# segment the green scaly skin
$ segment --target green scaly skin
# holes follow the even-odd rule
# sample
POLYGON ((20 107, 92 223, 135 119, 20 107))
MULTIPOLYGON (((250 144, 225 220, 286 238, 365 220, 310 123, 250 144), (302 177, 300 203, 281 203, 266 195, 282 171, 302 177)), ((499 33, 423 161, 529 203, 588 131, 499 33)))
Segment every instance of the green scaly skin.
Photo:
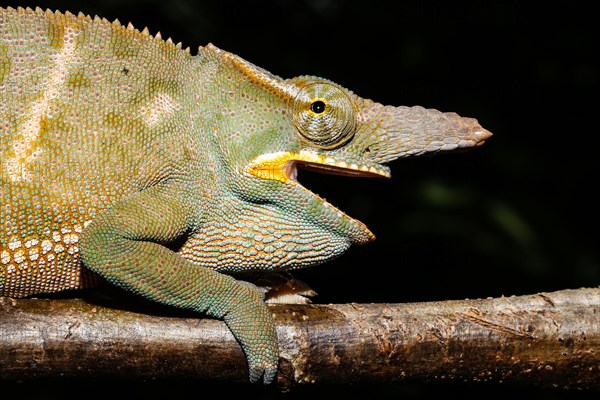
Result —
POLYGON ((375 238, 367 228, 297 183, 296 168, 305 167, 325 172, 361 176, 389 176, 389 169, 383 164, 400 157, 478 146, 491 135, 473 119, 418 107, 390 107, 363 99, 330 81, 314 77, 282 79, 211 45, 200 48, 196 56, 169 41, 106 20, 48 11, 0 8, 0 295, 18 297, 95 285, 99 276, 113 284, 157 302, 223 318, 247 354, 250 381, 272 382, 277 371, 277 338, 272 318, 257 289, 233 279, 228 273, 250 270, 287 270, 320 264, 345 252, 353 244, 363 244, 375 238), (184 244, 173 251, 172 242, 184 244))

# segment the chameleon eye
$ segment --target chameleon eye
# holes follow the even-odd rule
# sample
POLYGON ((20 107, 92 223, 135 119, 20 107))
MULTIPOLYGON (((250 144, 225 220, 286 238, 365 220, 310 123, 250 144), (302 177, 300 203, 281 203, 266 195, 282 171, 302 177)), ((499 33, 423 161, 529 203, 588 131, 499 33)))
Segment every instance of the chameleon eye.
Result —
POLYGON ((314 82, 303 87, 297 95, 293 103, 293 122, 300 136, 319 148, 329 149, 341 146, 353 137, 356 127, 356 116, 354 106, 346 91, 335 85, 327 82, 314 82))
POLYGON ((317 100, 312 103, 310 108, 314 113, 319 114, 325 111, 326 105, 322 100, 317 100))

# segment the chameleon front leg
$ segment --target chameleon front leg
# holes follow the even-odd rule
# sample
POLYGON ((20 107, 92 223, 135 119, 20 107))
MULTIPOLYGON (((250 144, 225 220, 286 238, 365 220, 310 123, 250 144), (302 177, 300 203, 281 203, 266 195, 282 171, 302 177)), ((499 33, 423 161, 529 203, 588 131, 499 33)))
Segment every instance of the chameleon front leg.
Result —
POLYGON ((163 304, 194 310, 224 320, 242 347, 248 360, 250 381, 257 381, 262 376, 265 383, 270 383, 276 374, 278 357, 277 338, 272 316, 263 301, 259 291, 228 276, 193 263, 164 246, 186 233, 191 217, 190 207, 184 206, 173 193, 177 191, 162 187, 151 187, 117 203, 97 216, 84 230, 80 244, 80 253, 84 265, 115 285, 163 304))

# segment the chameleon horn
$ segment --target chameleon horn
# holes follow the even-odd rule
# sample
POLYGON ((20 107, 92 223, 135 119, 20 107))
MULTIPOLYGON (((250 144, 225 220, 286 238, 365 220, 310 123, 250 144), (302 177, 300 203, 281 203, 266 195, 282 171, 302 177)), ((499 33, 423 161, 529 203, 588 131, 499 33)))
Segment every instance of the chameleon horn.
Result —
POLYGON ((420 106, 408 107, 396 107, 373 104, 379 110, 370 110, 369 114, 373 115, 371 122, 379 125, 378 135, 385 136, 370 146, 369 158, 374 162, 383 163, 402 157, 417 156, 422 154, 465 149, 482 145, 493 134, 481 126, 476 119, 463 117, 451 112, 444 113, 434 109, 426 109, 420 106))

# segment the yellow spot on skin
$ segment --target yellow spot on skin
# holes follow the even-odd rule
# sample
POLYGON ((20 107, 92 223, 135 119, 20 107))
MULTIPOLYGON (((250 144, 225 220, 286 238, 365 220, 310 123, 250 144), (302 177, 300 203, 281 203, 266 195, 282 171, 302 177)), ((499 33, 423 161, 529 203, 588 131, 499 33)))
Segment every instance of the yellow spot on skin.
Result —
POLYGON ((64 21, 60 21, 56 22, 57 21, 49 20, 47 27, 47 34, 49 41, 49 45, 54 48, 61 49, 64 44, 64 40, 65 28, 64 21))
POLYGON ((110 43, 110 49, 115 56, 119 58, 128 58, 135 57, 139 52, 140 47, 139 43, 135 43, 140 39, 136 35, 132 35, 131 32, 121 26, 117 26, 113 25, 112 28, 110 43))
POLYGON ((2 83, 7 75, 9 74, 11 68, 12 62, 11 58, 8 54, 8 46, 2 45, 0 45, 0 83, 2 83))
POLYGON ((80 68, 74 70, 70 72, 67 78, 67 83, 69 86, 77 88, 82 87, 87 87, 91 86, 92 82, 90 76, 86 74, 84 68, 80 68))

